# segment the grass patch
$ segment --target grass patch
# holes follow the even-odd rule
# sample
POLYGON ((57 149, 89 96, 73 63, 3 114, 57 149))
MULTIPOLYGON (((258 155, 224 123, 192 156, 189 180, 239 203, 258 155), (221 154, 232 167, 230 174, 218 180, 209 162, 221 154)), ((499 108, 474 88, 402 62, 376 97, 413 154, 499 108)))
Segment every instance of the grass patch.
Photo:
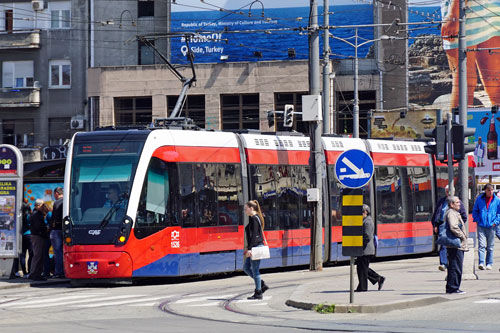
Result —
POLYGON ((330 305, 326 304, 319 304, 314 306, 313 310, 317 312, 322 314, 333 313, 335 312, 335 305, 333 304, 330 305))

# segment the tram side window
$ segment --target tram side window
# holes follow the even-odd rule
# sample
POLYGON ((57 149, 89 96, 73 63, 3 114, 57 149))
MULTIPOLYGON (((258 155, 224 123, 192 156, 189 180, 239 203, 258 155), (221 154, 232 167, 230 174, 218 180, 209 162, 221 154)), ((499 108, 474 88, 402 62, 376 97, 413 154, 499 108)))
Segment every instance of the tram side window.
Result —
POLYGON ((376 193, 377 209, 376 207, 377 215, 377 223, 398 223, 403 222, 403 212, 401 190, 401 180, 399 168, 395 167, 382 166, 380 167, 376 167, 376 193))
POLYGON ((312 212, 310 204, 307 201, 307 189, 311 187, 310 179, 309 174, 309 167, 301 166, 296 167, 297 173, 296 178, 291 178, 295 180, 294 187, 298 193, 299 207, 299 216, 301 220, 300 228, 311 228, 312 224, 312 212))
POLYGON ((297 215, 299 211, 299 199, 292 186, 292 175, 294 168, 293 166, 277 166, 277 189, 278 211, 278 216, 280 223, 280 229, 286 230, 289 229, 294 229, 298 228, 299 222, 299 216, 297 215))
POLYGON ((275 180, 276 168, 269 165, 251 165, 250 168, 251 181, 254 185, 252 198, 255 198, 259 203, 265 219, 265 230, 279 230, 279 225, 276 213, 276 184, 275 180))
POLYGON ((411 168, 413 189, 414 195, 413 205, 415 216, 414 221, 429 221, 431 217, 432 211, 432 200, 429 199, 432 198, 430 168, 415 167, 411 168))
POLYGON ((135 230, 136 237, 140 239, 159 231, 172 224, 175 219, 173 215, 174 210, 173 205, 174 197, 170 180, 173 173, 169 169, 166 163, 154 157, 149 165, 140 198, 137 216, 137 222, 135 230))
POLYGON ((415 208, 414 204, 415 200, 414 196, 415 190, 415 184, 412 178, 413 168, 402 167, 398 167, 400 174, 401 178, 400 184, 401 204, 402 210, 400 215, 402 215, 402 222, 415 221, 415 208))
POLYGON ((341 195, 341 190, 337 181, 334 174, 335 165, 329 166, 328 178, 330 190, 330 198, 331 220, 331 226, 342 226, 342 215, 341 210, 342 206, 341 195))
POLYGON ((235 164, 222 164, 217 166, 217 181, 218 209, 218 215, 219 225, 238 225, 243 222, 241 217, 243 211, 242 207, 243 197, 242 195, 243 191, 242 187, 240 166, 235 164))
POLYGON ((196 227, 196 193, 194 168, 192 164, 179 164, 179 177, 180 199, 180 219, 182 227, 196 227))
POLYGON ((196 181, 196 189, 198 193, 200 220, 200 227, 205 226, 213 226, 217 225, 217 200, 216 183, 217 182, 216 175, 216 164, 197 164, 195 169, 196 173, 195 177, 196 181))

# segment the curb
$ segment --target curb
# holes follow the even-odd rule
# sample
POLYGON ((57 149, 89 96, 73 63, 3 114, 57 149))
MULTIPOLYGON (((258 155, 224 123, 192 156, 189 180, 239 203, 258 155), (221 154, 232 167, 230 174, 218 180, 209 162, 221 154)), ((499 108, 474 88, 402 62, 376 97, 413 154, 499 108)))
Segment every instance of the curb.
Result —
MULTIPOLYGON (((419 299, 411 301, 406 301, 372 305, 340 304, 335 305, 334 313, 382 313, 391 311, 418 307, 435 304, 451 300, 448 298, 437 296, 423 299, 419 299)), ((288 306, 306 310, 311 310, 319 304, 297 301, 288 299, 285 303, 288 306)))

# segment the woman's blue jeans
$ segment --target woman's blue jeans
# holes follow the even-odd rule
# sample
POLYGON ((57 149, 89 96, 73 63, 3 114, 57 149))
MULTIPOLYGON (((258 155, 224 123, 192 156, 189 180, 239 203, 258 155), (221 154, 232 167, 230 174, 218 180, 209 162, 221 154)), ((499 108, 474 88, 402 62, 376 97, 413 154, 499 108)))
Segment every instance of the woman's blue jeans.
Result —
POLYGON ((249 257, 248 256, 245 260, 243 268, 244 272, 254 280, 256 290, 261 290, 261 279, 259 270, 260 264, 260 260, 253 260, 249 257))

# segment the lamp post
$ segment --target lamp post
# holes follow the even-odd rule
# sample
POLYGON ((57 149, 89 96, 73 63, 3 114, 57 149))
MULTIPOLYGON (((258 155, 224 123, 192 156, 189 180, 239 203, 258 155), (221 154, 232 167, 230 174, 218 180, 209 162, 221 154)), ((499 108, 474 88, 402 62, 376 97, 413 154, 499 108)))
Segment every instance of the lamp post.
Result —
POLYGON ((359 138, 359 104, 358 81, 358 73, 359 69, 358 58, 358 48, 368 43, 374 42, 382 40, 392 40, 403 39, 405 38, 395 37, 384 35, 380 36, 380 38, 370 40, 366 40, 361 43, 358 43, 358 39, 360 38, 358 34, 358 28, 356 27, 354 36, 349 38, 354 38, 355 42, 353 43, 346 39, 329 34, 331 38, 341 41, 355 48, 355 53, 354 80, 354 95, 353 118, 353 138, 359 138))

